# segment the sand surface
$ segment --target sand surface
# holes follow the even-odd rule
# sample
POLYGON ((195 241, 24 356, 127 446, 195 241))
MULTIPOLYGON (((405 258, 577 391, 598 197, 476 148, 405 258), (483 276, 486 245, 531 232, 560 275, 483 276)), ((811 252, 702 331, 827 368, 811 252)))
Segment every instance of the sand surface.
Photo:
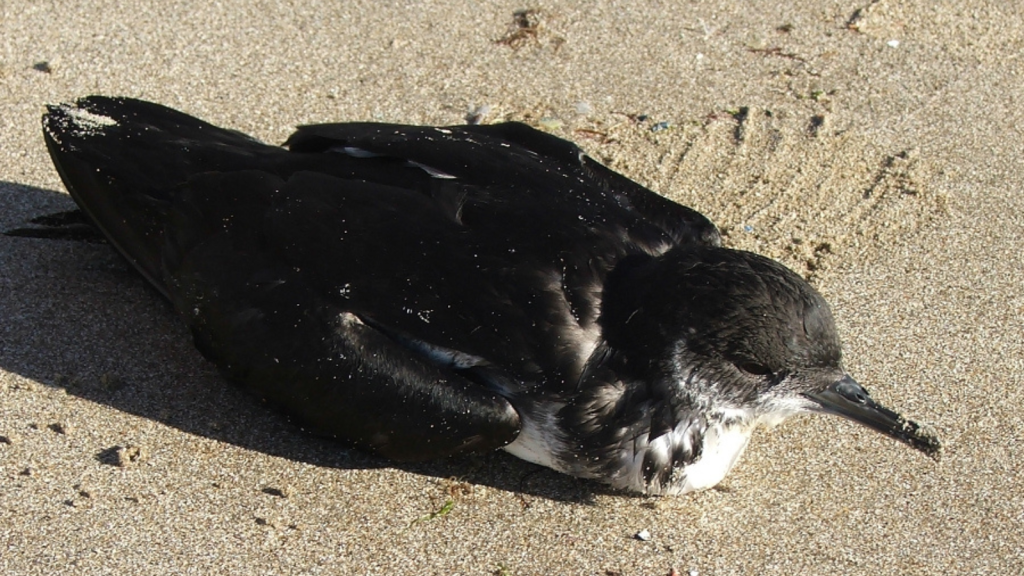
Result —
POLYGON ((519 119, 580 143, 592 156, 662 193, 701 210, 721 225, 729 244, 776 257, 811 278, 832 303, 844 339, 847 368, 882 401, 936 427, 948 448, 939 465, 872 432, 836 419, 803 417, 758 435, 740 465, 718 489, 685 497, 650 499, 618 494, 499 454, 401 467, 308 437, 224 382, 194 349, 172 311, 106 246, 0 237, 0 574, 529 574, 666 575, 674 568, 682 574, 1016 574, 1024 571, 1023 411, 1024 229, 1024 17, 1017 2, 852 0, 647 2, 291 1, 0 1, 0 230, 71 205, 45 152, 38 123, 44 105, 96 93, 148 98, 277 143, 300 123, 351 120, 452 124, 486 104, 485 122, 519 119), (534 6, 527 29, 516 28, 513 11, 534 6))

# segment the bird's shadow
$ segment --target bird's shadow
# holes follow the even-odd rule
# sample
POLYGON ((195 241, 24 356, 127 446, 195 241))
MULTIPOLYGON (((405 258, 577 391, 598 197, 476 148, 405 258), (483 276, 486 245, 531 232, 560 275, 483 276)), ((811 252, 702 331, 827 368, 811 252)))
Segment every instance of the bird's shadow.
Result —
MULTIPOLYGON (((503 452, 418 463, 392 462, 348 448, 336 442, 306 434, 284 416, 266 408, 241 389, 227 383, 193 346, 190 335, 169 304, 107 244, 0 236, 0 319, 0 368, 46 386, 190 433, 279 457, 329 468, 364 469, 391 467, 422 475, 485 485, 520 494, 567 502, 593 503, 597 494, 617 493, 598 484, 569 477, 517 459, 503 452)), ((76 208, 67 194, 0 180, 0 232, 24 227, 31 218, 76 208)), ((96 446, 96 459, 110 463, 112 446, 96 446)))

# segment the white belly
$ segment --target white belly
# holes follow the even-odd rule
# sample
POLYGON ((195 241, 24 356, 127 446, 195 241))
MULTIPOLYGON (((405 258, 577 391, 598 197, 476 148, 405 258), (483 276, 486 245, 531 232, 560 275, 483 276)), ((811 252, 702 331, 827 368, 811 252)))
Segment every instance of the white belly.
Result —
POLYGON ((704 438, 704 443, 700 459, 684 468, 685 482, 679 489, 679 493, 708 489, 718 484, 727 474, 737 462, 748 444, 753 427, 741 426, 731 426, 724 429, 719 426, 709 428, 704 438))

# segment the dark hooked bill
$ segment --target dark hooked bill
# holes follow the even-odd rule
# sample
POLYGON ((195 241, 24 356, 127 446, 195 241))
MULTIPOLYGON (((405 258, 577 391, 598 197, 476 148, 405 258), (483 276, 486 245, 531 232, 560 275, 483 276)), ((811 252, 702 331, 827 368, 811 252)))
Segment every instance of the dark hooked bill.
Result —
POLYGON ((941 444, 934 432, 873 401, 867 391, 851 377, 847 375, 819 393, 805 393, 805 397, 820 405, 820 412, 838 415, 850 419, 907 444, 938 460, 941 452, 941 444))

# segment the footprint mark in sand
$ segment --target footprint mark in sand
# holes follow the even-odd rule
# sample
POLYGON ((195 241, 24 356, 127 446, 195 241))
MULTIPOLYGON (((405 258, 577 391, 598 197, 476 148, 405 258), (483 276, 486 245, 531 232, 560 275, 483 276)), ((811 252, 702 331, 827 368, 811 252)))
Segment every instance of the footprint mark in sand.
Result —
POLYGON ((854 130, 834 131, 826 115, 801 109, 773 111, 744 106, 675 125, 672 130, 655 133, 627 122, 601 129, 611 136, 603 142, 580 141, 593 156, 630 176, 645 175, 638 180, 662 194, 705 213, 720 226, 728 246, 763 253, 783 262, 813 281, 825 273, 840 259, 866 259, 869 247, 908 241, 923 225, 945 215, 945 199, 926 185, 934 168, 914 150, 880 151, 874 142, 854 130))

